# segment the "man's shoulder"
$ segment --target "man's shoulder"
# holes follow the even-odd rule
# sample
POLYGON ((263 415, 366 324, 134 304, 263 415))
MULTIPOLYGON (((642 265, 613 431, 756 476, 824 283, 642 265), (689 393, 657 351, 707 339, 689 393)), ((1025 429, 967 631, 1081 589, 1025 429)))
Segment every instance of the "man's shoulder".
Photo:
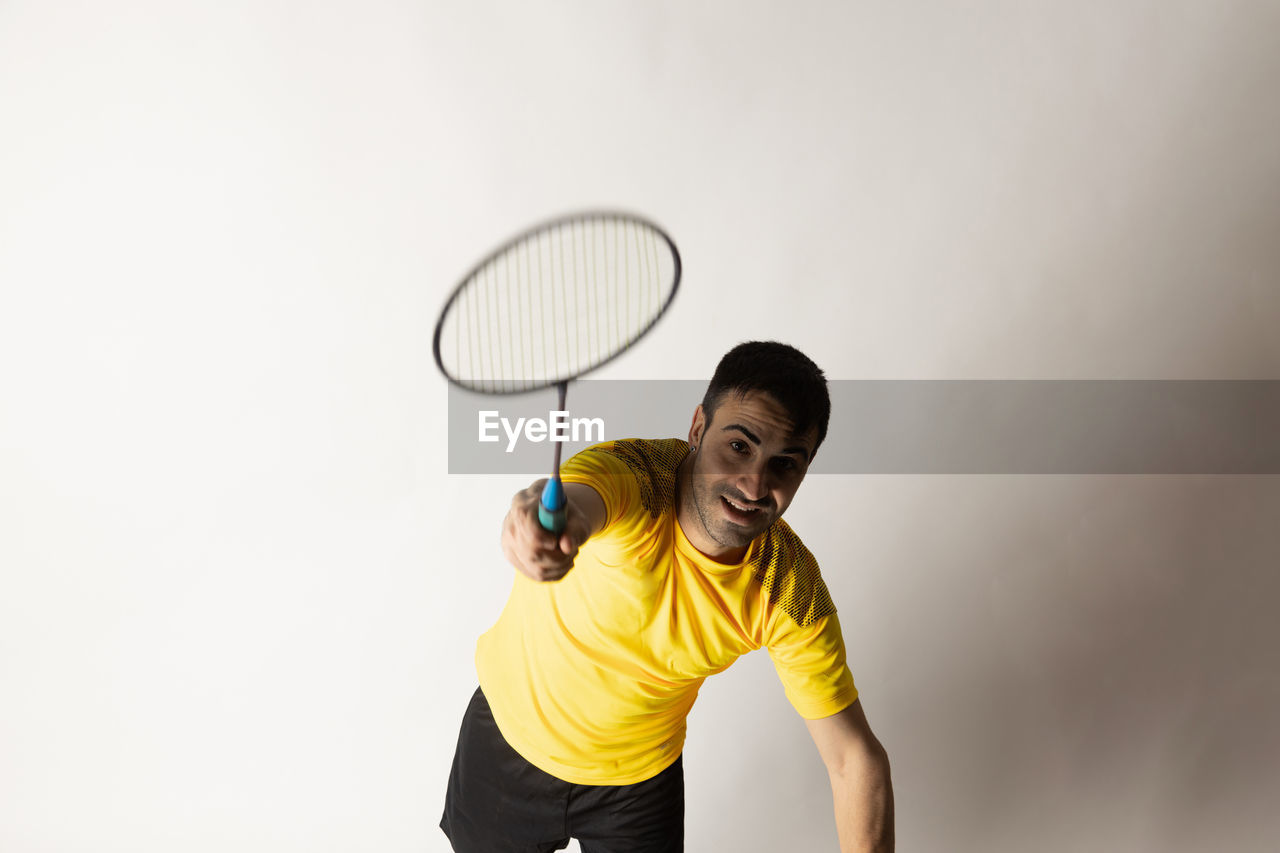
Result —
POLYGON ((641 502, 648 513, 654 518, 673 508, 677 469, 688 452, 688 443, 680 439, 650 439, 628 438, 610 441, 588 447, 581 454, 587 458, 606 456, 615 468, 622 468, 636 481, 641 502))
POLYGON ((606 454, 618 458, 630 467, 658 470, 669 468, 673 471, 688 452, 688 444, 684 440, 672 438, 658 439, 625 438, 613 440, 590 446, 581 452, 606 454))
POLYGON ((779 519, 766 532, 751 557, 755 579, 771 603, 782 610, 797 626, 804 627, 836 611, 822 577, 817 560, 786 521, 779 519))

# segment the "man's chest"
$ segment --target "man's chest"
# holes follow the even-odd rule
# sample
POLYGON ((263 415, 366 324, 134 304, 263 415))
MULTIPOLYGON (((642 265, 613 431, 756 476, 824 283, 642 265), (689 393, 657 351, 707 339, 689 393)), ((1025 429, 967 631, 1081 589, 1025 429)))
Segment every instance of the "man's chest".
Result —
POLYGON ((700 679, 725 669, 742 654, 762 646, 764 604, 760 588, 746 568, 717 574, 705 572, 695 564, 667 554, 662 560, 634 562, 626 566, 592 566, 588 595, 594 604, 589 615, 591 633, 606 642, 628 650, 628 656, 650 676, 675 682, 700 679))

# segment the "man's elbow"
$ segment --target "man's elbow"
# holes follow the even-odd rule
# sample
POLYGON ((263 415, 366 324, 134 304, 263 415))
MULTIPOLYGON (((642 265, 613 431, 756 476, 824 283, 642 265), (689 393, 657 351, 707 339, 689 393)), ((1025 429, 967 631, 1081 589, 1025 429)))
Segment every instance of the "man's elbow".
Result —
POLYGON ((890 765, 887 752, 877 739, 872 737, 845 751, 828 764, 827 769, 833 780, 838 780, 843 783, 876 788, 890 786, 890 765))
POLYGON ((872 740, 852 753, 835 767, 829 767, 833 796, 835 803, 837 828, 840 838, 842 851, 862 851, 880 853, 891 853, 894 848, 894 818, 893 795, 888 755, 880 744, 872 740))

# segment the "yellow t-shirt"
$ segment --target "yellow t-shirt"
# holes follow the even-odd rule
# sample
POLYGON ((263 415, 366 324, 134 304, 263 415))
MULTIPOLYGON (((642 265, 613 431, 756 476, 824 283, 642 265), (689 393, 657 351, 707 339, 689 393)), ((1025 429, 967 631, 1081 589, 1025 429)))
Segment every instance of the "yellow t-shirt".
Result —
POLYGON ((537 583, 516 572, 512 593, 497 623, 478 640, 476 660, 480 683, 506 741, 530 763, 563 780, 580 784, 632 784, 656 775, 678 758, 685 738, 685 720, 705 677, 725 669, 743 653, 767 646, 790 702, 807 720, 829 716, 852 704, 858 695, 848 668, 838 618, 813 556, 781 519, 752 542, 741 564, 718 564, 693 548, 677 522, 674 505, 676 468, 689 450, 684 440, 618 440, 593 447, 575 456, 562 470, 563 481, 589 484, 602 496, 608 513, 605 528, 582 547, 568 576, 557 582, 537 583))

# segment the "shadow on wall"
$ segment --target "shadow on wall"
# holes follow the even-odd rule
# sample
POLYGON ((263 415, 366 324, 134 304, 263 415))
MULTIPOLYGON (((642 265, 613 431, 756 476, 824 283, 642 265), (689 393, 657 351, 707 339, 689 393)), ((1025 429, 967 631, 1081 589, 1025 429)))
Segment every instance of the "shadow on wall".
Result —
POLYGON ((927 801, 944 825, 967 828, 965 849, 1026 849, 1039 836, 1041 849, 1090 849, 1117 844, 1132 850, 1212 850, 1237 829, 1244 834, 1222 849, 1245 850, 1261 842, 1251 834, 1270 820, 1280 746, 1275 723, 1280 684, 1270 657, 1280 640, 1271 611, 1280 586, 1274 567, 1280 536, 1269 524, 1280 515, 1280 483, 1273 478, 1142 478, 1131 481, 1080 481, 1050 501, 1025 499, 1032 509, 1012 513, 1007 523, 1017 530, 976 561, 951 566, 949 603, 923 615, 930 639, 906 712, 911 724, 894 723, 894 735, 915 739, 913 773, 928 774, 927 801))
MULTIPOLYGON (((1130 851, 1273 850, 1280 823, 1280 676, 1275 657, 1280 645, 1280 476, 1146 476, 858 478, 855 503, 832 510, 827 523, 844 529, 829 552, 860 555, 844 568, 823 562, 842 612, 858 613, 865 623, 845 622, 856 669, 879 687, 867 710, 893 758, 901 849, 973 851, 1125 850, 1130 851)), ((1277 137, 1280 126, 1260 127, 1250 109, 1263 82, 1280 80, 1280 54, 1260 48, 1263 33, 1235 31, 1203 56, 1202 87, 1187 94, 1164 149, 1151 152, 1149 172, 1134 175, 1131 220, 1054 265, 1055 281, 1115 279, 1115 299, 1152 307, 1148 321, 1156 327, 1176 316, 1203 332, 1185 345, 1204 353, 1202 378, 1275 377, 1278 336, 1262 332, 1280 313, 1280 145, 1258 145, 1258 129, 1277 137), (1221 300, 1195 324, 1179 297, 1220 289, 1221 300)), ((804 799, 822 801, 826 779, 810 780, 804 799)), ((1134 329, 1128 347, 1142 350, 1142 329, 1134 329)))
MULTIPOLYGON (((896 662, 883 664, 885 692, 872 718, 895 757, 902 849, 974 850, 1273 851, 1280 829, 1280 673, 1275 662, 1280 643, 1280 476, 1132 477, 949 478, 903 486, 912 524, 898 528, 899 544, 886 543, 895 618, 873 642, 896 662)), ((1216 292, 1221 296, 1194 326, 1202 333, 1184 345, 1203 353, 1204 377, 1275 377, 1279 337, 1272 330, 1280 308, 1280 113, 1259 119, 1256 110, 1280 76, 1280 54, 1268 47, 1270 28, 1234 28, 1206 41, 1199 88, 1187 93, 1163 149, 1150 151, 1149 171, 1133 175, 1131 219, 1055 265, 1055 281, 1115 279, 1117 299, 1150 306, 1149 323, 1157 327, 1188 310, 1181 297, 1216 292)), ((1143 349, 1142 328, 1135 328, 1129 349, 1143 349)))

